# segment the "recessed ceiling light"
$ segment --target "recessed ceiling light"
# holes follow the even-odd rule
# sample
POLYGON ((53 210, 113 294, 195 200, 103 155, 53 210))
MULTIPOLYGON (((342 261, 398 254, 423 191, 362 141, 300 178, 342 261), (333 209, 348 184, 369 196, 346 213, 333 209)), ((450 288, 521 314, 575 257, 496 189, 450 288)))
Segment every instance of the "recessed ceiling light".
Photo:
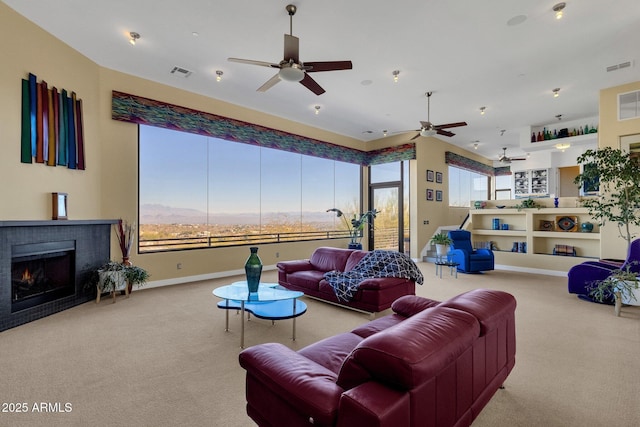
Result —
POLYGON ((563 11, 566 5, 566 3, 562 2, 553 6, 552 10, 556 13, 556 19, 562 19, 563 15, 563 11))
POLYGON ((366 86, 371 85, 373 83, 372 80, 363 80, 362 82, 361 80, 361 85, 366 86))
POLYGON ((515 26, 521 24, 526 21, 527 17, 526 15, 518 15, 511 18, 507 21, 507 25, 510 26, 515 26))
POLYGON ((192 35, 195 37, 199 36, 199 33, 194 31, 193 33, 192 31, 192 35))

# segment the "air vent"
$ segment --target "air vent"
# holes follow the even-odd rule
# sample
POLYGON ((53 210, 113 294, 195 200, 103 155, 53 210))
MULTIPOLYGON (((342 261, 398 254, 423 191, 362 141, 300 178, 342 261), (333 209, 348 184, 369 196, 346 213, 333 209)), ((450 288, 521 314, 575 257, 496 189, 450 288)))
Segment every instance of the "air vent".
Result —
POLYGON ((175 75, 184 77, 185 78, 189 77, 192 73, 192 71, 190 71, 184 68, 177 66, 175 66, 171 71, 170 73, 175 75))
POLYGON ((622 63, 610 66, 609 65, 606 69, 607 72, 615 71, 617 70, 631 67, 632 65, 631 61, 627 61, 622 63))

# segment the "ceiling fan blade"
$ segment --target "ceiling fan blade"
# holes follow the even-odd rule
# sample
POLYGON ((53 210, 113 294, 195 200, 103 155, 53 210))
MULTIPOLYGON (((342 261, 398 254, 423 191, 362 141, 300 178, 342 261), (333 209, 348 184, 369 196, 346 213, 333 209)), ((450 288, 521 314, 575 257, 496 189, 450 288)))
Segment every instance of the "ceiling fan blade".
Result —
POLYGON ((305 62, 304 65, 307 72, 321 72, 326 71, 345 70, 352 69, 352 61, 327 61, 325 62, 305 62))
POLYGON ((274 76, 257 89, 257 91, 261 92, 265 92, 276 84, 280 81, 279 74, 275 74, 274 76))
POLYGON ((288 34, 284 34, 284 58, 288 63, 291 59, 295 63, 299 63, 299 39, 296 37, 288 34))
POLYGON ((455 134, 449 131, 442 129, 436 129, 437 133, 437 134, 446 136, 451 137, 455 135, 455 134))
POLYGON ((306 72, 304 77, 300 82, 301 84, 313 92, 314 94, 319 95, 323 94, 325 91, 318 83, 307 74, 306 75, 306 72))
POLYGON ((439 125, 435 125, 434 127, 436 130, 455 127, 467 126, 467 123, 465 122, 457 122, 455 123, 451 123, 439 125))
POLYGON ((276 68, 280 68, 280 65, 263 61, 250 60, 237 58, 228 58, 228 61, 253 65, 276 68))
POLYGON ((410 138, 410 141, 412 141, 416 139, 421 136, 420 132, 418 132, 414 137, 410 138))

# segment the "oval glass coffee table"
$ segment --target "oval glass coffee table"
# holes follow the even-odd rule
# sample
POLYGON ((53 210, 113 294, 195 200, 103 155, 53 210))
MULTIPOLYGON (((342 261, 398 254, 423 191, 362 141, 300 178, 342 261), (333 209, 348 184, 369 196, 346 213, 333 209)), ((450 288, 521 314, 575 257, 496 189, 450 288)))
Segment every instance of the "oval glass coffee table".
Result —
POLYGON ((306 303, 297 300, 305 293, 298 291, 287 290, 276 283, 259 283, 258 292, 249 293, 246 281, 241 281, 217 288, 212 291, 213 295, 224 300, 217 303, 217 307, 226 310, 225 331, 229 331, 229 310, 233 309, 241 311, 241 331, 240 346, 244 349, 245 312, 250 313, 259 318, 273 320, 293 319, 292 338, 295 342, 296 334, 296 318, 306 312, 307 308, 306 303))

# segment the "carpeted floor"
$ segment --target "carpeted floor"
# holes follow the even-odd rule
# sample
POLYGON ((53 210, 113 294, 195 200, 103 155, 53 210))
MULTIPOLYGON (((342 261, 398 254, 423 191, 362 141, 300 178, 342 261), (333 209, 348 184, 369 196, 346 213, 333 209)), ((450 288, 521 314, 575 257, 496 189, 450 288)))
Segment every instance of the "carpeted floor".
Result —
MULTIPOLYGON (((224 331, 224 311, 216 308, 211 289, 243 278, 238 277, 137 291, 129 298, 120 297, 114 305, 107 297, 98 305, 91 302, 40 320, 0 333, 0 426, 254 426, 244 410, 244 372, 237 363, 239 348, 239 319, 232 314, 229 333, 224 331)), ((435 299, 443 300, 468 290, 480 287, 505 290, 517 298, 517 347, 516 366, 506 382, 504 390, 499 390, 474 423, 474 427, 517 426, 565 427, 606 426, 639 426, 640 420, 640 307, 623 307, 621 318, 614 317, 613 307, 581 301, 566 292, 566 278, 500 271, 483 274, 435 277, 433 264, 419 263, 426 280, 416 293, 435 299)), ((246 346, 276 340, 297 349, 330 335, 349 330, 369 320, 366 315, 305 298, 309 311, 297 320, 297 342, 291 342, 291 320, 275 322, 253 319, 246 326, 246 346)), ((276 281, 276 272, 263 272, 263 281, 276 281)))

